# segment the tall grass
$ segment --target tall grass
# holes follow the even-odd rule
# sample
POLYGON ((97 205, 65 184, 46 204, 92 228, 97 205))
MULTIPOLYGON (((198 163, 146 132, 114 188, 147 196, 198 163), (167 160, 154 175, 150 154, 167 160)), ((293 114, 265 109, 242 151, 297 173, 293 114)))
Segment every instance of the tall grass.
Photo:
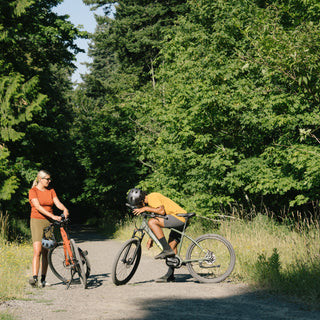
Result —
MULTIPOLYGON (((32 256, 33 252, 31 243, 25 240, 13 241, 9 242, 8 239, 13 237, 15 233, 10 227, 9 218, 9 214, 0 211, 0 301, 18 298, 22 298, 24 295, 24 291, 27 281, 27 271, 31 266, 32 256)), ((24 226, 22 227, 26 229, 28 227, 24 226)))
MULTIPOLYGON (((320 229, 317 222, 309 223, 302 221, 293 227, 277 223, 273 218, 258 213, 255 218, 250 219, 250 221, 238 218, 210 224, 207 220, 195 219, 188 228, 188 234, 195 238, 204 233, 217 233, 228 239, 235 249, 237 260, 235 269, 229 279, 247 283, 256 288, 264 289, 296 299, 303 302, 311 308, 320 308, 320 229)), ((131 236, 134 220, 125 218, 114 237, 122 240, 127 239, 131 236)))
POLYGON ((25 289, 27 282, 27 270, 30 269, 32 258, 32 248, 31 244, 27 242, 23 243, 9 243, 2 238, 0 238, 0 300, 7 300, 12 299, 23 298, 25 293, 24 289, 25 289))

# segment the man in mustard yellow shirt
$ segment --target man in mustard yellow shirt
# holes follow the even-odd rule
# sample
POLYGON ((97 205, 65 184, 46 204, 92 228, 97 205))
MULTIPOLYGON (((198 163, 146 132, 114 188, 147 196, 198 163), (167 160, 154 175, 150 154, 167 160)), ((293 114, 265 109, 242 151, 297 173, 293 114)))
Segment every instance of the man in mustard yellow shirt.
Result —
MULTIPOLYGON (((133 212, 136 216, 143 212, 150 212, 165 216, 167 217, 165 218, 158 217, 149 219, 148 224, 151 229, 159 240, 164 250, 154 258, 157 259, 164 259, 175 255, 177 245, 180 241, 180 236, 177 232, 171 231, 170 233, 168 243, 166 240, 162 228, 167 228, 172 227, 178 229, 183 228, 186 219, 177 215, 178 214, 188 213, 172 200, 159 193, 155 192, 149 194, 137 188, 132 188, 128 194, 128 200, 130 204, 137 207, 133 212)), ((169 267, 169 269, 166 275, 156 280, 158 282, 165 282, 174 281, 174 268, 169 267)), ((149 249, 152 245, 152 239, 149 239, 147 246, 149 249)))

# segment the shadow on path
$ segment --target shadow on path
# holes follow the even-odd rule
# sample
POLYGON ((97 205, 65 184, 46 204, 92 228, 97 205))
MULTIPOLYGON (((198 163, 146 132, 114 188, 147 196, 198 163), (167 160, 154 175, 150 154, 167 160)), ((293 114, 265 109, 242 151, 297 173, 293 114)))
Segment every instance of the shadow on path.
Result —
POLYGON ((81 243, 87 241, 102 241, 110 239, 105 235, 98 233, 96 228, 94 226, 78 225, 69 225, 68 227, 68 231, 70 235, 70 237, 74 239, 77 243, 81 243))
POLYGON ((234 320, 238 319, 253 320, 291 320, 295 319, 306 320, 320 320, 320 312, 304 310, 299 306, 279 300, 279 297, 270 296, 260 292, 252 292, 225 298, 195 299, 170 299, 172 298, 158 300, 152 299, 136 301, 143 312, 144 316, 140 317, 132 316, 131 320, 155 320, 159 319, 182 320, 188 319, 189 320, 210 320, 214 319, 221 320, 234 320))

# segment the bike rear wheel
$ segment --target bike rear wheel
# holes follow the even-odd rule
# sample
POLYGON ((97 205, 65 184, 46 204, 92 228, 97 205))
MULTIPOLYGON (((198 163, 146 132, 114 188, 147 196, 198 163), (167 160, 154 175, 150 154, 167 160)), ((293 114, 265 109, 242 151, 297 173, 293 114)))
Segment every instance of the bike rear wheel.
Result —
POLYGON ((70 243, 71 249, 75 259, 76 259, 76 269, 79 275, 81 283, 82 283, 85 290, 87 287, 87 282, 86 271, 80 255, 79 249, 76 244, 73 238, 72 240, 71 238, 70 243))
POLYGON ((216 234, 206 234, 195 239, 196 243, 192 243, 187 250, 186 260, 195 260, 187 263, 187 267, 190 273, 193 277, 201 282, 210 283, 217 283, 226 279, 234 269, 236 258, 234 250, 230 242, 221 236, 216 234))
POLYGON ((141 256, 141 245, 139 239, 133 238, 125 242, 118 253, 114 261, 112 269, 112 280, 115 285, 124 285, 132 278, 136 271, 140 262, 141 256))

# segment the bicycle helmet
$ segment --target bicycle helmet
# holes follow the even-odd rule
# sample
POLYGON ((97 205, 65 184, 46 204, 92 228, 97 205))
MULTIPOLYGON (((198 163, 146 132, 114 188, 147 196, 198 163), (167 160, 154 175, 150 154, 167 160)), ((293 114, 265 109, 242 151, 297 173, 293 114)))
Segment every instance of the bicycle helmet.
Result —
POLYGON ((51 249, 51 248, 55 247, 56 243, 56 241, 51 239, 47 239, 43 238, 42 241, 42 246, 47 249, 51 249))
POLYGON ((146 193, 140 189, 136 188, 133 188, 129 191, 127 199, 130 205, 135 206, 141 206, 144 199, 145 199, 146 193))

